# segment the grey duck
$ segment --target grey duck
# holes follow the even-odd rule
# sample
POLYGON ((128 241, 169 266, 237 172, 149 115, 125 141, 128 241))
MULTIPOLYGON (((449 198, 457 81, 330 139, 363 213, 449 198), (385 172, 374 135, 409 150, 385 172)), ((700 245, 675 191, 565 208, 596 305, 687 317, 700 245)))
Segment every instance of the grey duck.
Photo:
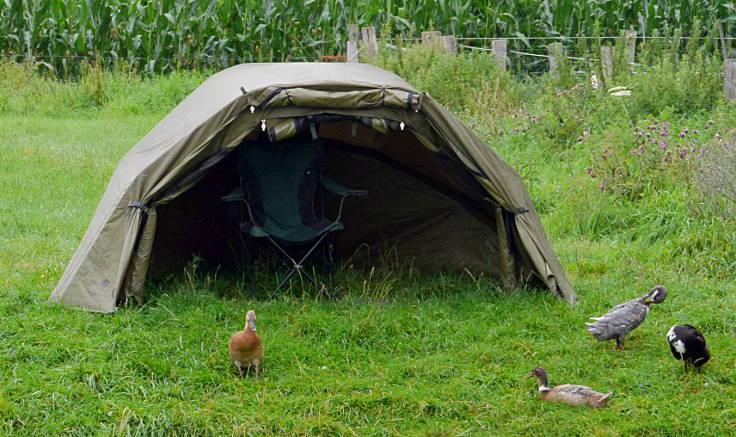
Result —
POLYGON ((614 307, 601 317, 591 318, 595 321, 591 323, 586 323, 588 332, 592 334, 598 341, 604 341, 612 339, 616 339, 618 349, 624 349, 623 341, 626 335, 641 324, 646 317, 649 311, 651 303, 659 304, 664 301, 667 295, 667 288, 662 285, 655 285, 645 296, 625 302, 614 307))

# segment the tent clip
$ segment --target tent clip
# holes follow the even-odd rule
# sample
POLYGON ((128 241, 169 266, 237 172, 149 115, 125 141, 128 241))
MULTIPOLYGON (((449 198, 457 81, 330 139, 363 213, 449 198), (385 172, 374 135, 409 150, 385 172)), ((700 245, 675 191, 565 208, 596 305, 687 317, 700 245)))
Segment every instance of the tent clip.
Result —
POLYGON ((127 205, 130 207, 141 209, 144 213, 149 214, 152 208, 147 207, 143 202, 137 201, 132 201, 127 205))
POLYGON ((247 94, 247 90, 243 87, 241 85, 240 89, 243 95, 246 95, 247 94))
POLYGON ((520 214, 526 213, 530 211, 527 207, 520 207, 511 211, 514 216, 516 216, 520 214))

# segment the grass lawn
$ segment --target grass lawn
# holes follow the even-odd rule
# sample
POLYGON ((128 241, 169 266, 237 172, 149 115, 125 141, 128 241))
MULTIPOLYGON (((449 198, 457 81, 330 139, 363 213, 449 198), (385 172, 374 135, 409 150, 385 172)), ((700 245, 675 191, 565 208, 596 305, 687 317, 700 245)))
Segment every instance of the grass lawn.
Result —
MULTIPOLYGON (((590 239, 566 232, 560 221, 577 219, 556 213, 555 202, 573 202, 572 194, 566 194, 566 163, 550 160, 531 192, 537 201, 545 204, 542 217, 565 268, 581 299, 573 308, 542 290, 500 291, 484 280, 458 274, 387 273, 378 277, 359 272, 344 272, 345 296, 337 301, 317 300, 294 289, 273 300, 252 300, 237 280, 196 273, 154 285, 149 303, 107 315, 84 313, 45 302, 83 235, 108 180, 122 155, 157 122, 161 115, 57 119, 0 115, 0 412, 0 435, 447 435, 736 435, 736 350, 734 339, 736 283, 733 278, 712 279, 681 266, 666 233, 652 242, 628 239, 623 229, 590 239), (656 282, 669 286, 669 296, 663 304, 654 306, 645 323, 628 337, 626 352, 614 351, 612 343, 598 344, 583 328, 588 317, 600 315, 615 304, 644 294, 656 282), (607 410, 593 410, 539 402, 535 381, 522 379, 535 365, 548 368, 551 384, 573 383, 615 393, 607 410), (242 327, 247 309, 255 309, 267 353, 261 378, 239 377, 227 357, 227 338, 242 327), (700 373, 687 373, 671 355, 664 334, 675 323, 692 323, 706 335, 713 357, 700 373)), ((496 145, 500 151, 516 150, 509 159, 516 164, 529 152, 510 143, 496 145)))

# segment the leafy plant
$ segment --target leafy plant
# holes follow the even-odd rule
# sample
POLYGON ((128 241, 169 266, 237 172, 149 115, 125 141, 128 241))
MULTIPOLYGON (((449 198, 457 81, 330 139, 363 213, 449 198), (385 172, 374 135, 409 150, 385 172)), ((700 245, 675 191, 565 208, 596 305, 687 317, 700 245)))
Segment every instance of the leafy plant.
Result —
MULTIPOLYGON (((638 199, 645 195, 648 190, 655 190, 675 185, 691 184, 692 164, 701 160, 705 152, 703 134, 697 129, 682 128, 679 132, 673 130, 672 123, 656 121, 644 127, 634 127, 631 141, 623 144, 610 144, 605 146, 590 167, 586 168, 586 173, 597 180, 599 189, 632 199, 638 199)), ((702 129, 706 130, 712 128, 712 121, 708 121, 702 129)))

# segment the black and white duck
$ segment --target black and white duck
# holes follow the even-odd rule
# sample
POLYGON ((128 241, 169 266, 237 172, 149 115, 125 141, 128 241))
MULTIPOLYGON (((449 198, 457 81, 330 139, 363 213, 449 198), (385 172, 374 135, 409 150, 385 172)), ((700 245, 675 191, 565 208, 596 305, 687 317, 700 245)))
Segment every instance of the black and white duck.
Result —
POLYGON ((612 392, 606 394, 598 392, 586 386, 580 385, 565 384, 556 386, 551 388, 548 385, 548 375, 546 370, 542 367, 535 367, 529 374, 524 377, 527 379, 533 377, 537 379, 539 386, 539 398, 544 401, 565 403, 576 406, 581 405, 586 405, 591 408, 602 408, 606 406, 612 392))
POLYGON ((591 318, 595 321, 591 323, 586 323, 588 332, 592 334, 597 340, 602 341, 616 339, 618 349, 624 349, 623 340, 628 333, 640 325, 646 317, 652 303, 658 304, 664 301, 667 295, 667 288, 662 285, 655 285, 646 295, 615 306, 603 316, 591 318))
POLYGON ((668 331, 667 336, 671 351, 674 357, 679 360, 683 360, 686 368, 693 365, 697 370, 710 359, 710 353, 703 335, 694 327, 688 324, 674 326, 668 331))

